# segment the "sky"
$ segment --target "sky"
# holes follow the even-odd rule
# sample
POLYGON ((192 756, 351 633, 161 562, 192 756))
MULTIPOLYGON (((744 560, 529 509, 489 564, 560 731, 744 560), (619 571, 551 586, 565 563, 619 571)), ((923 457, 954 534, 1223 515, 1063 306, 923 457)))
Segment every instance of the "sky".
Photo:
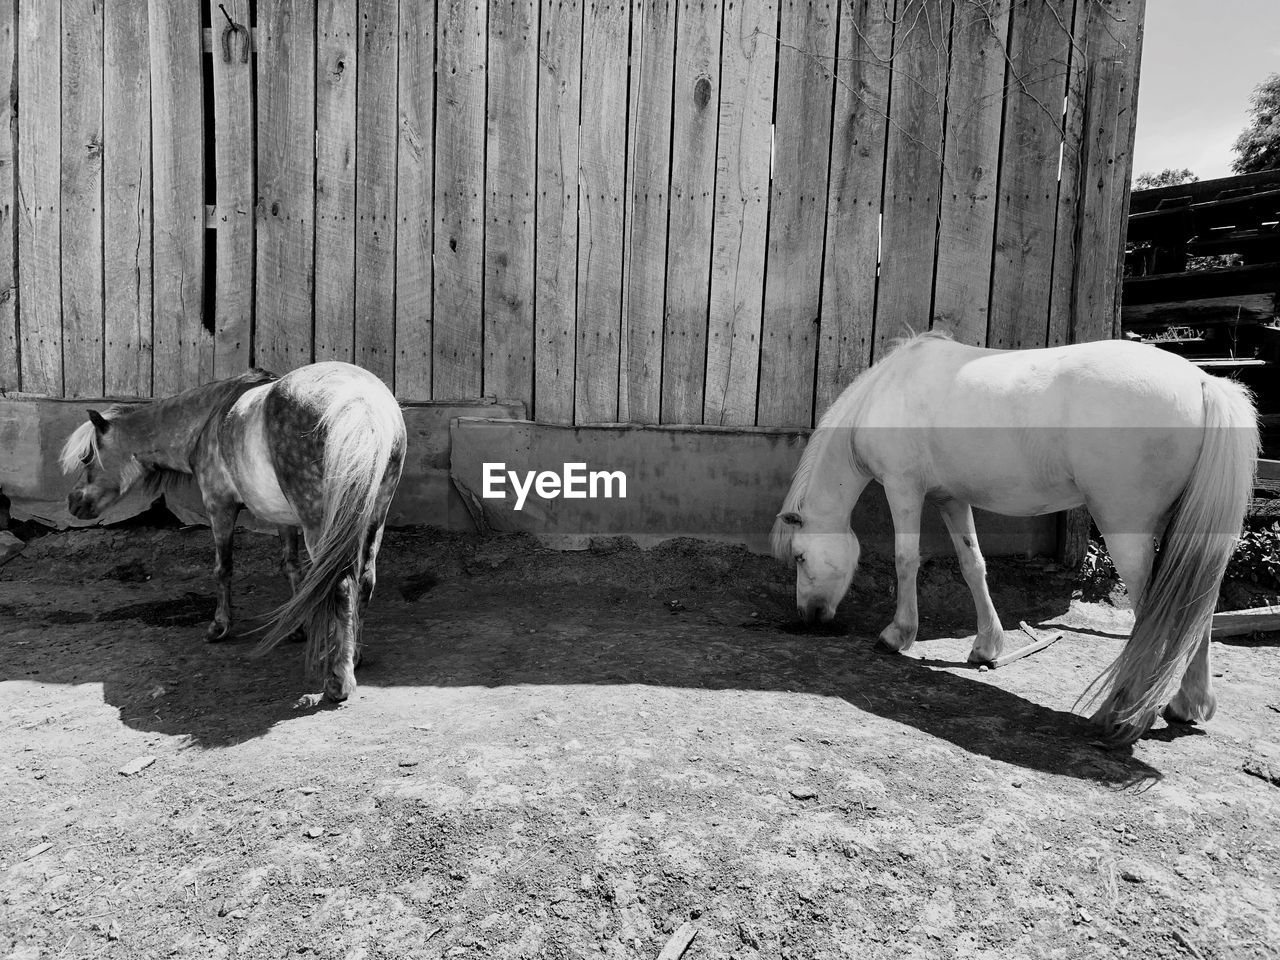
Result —
POLYGON ((1202 179, 1233 175, 1229 165, 1234 157, 1231 145, 1246 124, 1249 94, 1269 73, 1280 72, 1280 0, 1147 0, 1144 38, 1141 61, 1133 174, 1188 167, 1202 179))

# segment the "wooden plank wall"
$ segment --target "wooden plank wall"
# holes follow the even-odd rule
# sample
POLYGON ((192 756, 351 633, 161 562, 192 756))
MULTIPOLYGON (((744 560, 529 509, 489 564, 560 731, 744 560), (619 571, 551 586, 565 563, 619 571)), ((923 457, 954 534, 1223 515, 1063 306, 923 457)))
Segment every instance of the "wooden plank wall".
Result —
POLYGON ((64 395, 161 395, 256 364, 281 371, 319 359, 351 360, 379 373, 404 400, 497 396, 523 401, 539 421, 810 426, 847 383, 908 331, 943 325, 967 342, 1018 348, 1113 336, 1145 0, 435 0, 231 0, 187 5, 70 0, 54 5, 0 3, 0 108, 24 107, 0 127, 0 389, 64 395), (244 26, 223 54, 228 20, 244 26))

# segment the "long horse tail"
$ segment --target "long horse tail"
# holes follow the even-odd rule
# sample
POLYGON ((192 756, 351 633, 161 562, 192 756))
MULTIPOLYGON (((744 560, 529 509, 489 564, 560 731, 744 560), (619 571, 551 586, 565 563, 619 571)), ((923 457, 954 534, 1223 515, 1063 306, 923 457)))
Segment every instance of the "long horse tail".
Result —
POLYGON ((379 495, 397 444, 403 435, 403 418, 394 399, 355 395, 338 402, 325 412, 316 429, 324 438, 324 471, 322 481, 322 521, 319 534, 307 548, 312 562, 293 597, 270 614, 264 627, 268 632, 254 652, 263 654, 301 626, 306 630, 308 663, 324 664, 333 642, 329 632, 336 615, 335 589, 344 576, 354 574, 356 589, 350 604, 355 636, 359 636, 360 605, 358 592, 367 556, 366 549, 371 532, 379 521, 379 495))
POLYGON ((1251 493, 1259 440, 1256 413, 1248 389, 1233 381, 1207 375, 1202 383, 1205 424, 1201 450, 1185 488, 1173 507, 1145 592, 1138 600, 1132 636, 1115 662, 1086 690, 1085 697, 1100 703, 1092 718, 1103 726, 1107 741, 1121 745, 1133 742, 1151 726, 1158 711, 1174 691, 1198 645, 1209 636, 1220 583, 1236 542, 1251 493))

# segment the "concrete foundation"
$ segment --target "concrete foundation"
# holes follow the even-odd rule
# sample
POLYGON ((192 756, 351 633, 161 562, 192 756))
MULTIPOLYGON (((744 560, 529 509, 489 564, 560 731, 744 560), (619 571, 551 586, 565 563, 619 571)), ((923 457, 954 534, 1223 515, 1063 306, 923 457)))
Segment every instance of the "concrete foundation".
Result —
MULTIPOLYGON (((453 426, 452 475, 478 525, 486 530, 531 532, 564 547, 585 547, 593 537, 630 535, 643 545, 673 537, 684 536, 739 542, 761 552, 768 550, 768 535, 804 446, 808 431, 753 428, 617 425, 571 427, 486 419, 459 419, 453 426), (520 510, 510 477, 502 487, 502 498, 485 498, 485 463, 500 463, 523 479, 530 470, 562 473, 565 463, 582 463, 587 471, 622 471, 627 481, 627 497, 573 499, 530 492, 520 510)), ((975 512, 981 546, 988 555, 1052 555, 1056 542, 1055 517, 1011 518, 975 512)), ((858 503, 851 521, 865 548, 893 553, 893 527, 881 486, 872 483, 858 503)), ((922 534, 922 551, 927 554, 951 553, 950 540, 936 511, 926 510, 922 534)))
MULTIPOLYGON (((526 421, 521 403, 482 401, 415 403, 403 407, 410 445, 402 481, 388 519, 392 526, 427 524, 455 530, 524 531, 562 548, 585 548, 594 537, 628 535, 645 545, 680 536, 740 542, 759 552, 768 550, 768 534, 805 443, 808 431, 759 428, 619 425, 557 426, 526 421), (588 471, 619 471, 626 476, 626 497, 582 499, 542 496, 534 488, 519 511, 509 478, 499 499, 484 497, 484 463, 501 463, 524 479, 528 471, 563 473, 564 464, 583 463, 588 471)), ((58 470, 57 456, 68 434, 85 419, 87 408, 102 409, 112 401, 0 398, 0 486, 12 501, 12 515, 62 527, 91 525, 70 518, 64 501, 71 483, 58 470)), ((990 555, 1052 555, 1056 544, 1055 517, 1009 518, 978 512, 977 523, 983 550, 990 555)), ((854 511, 853 526, 867 549, 882 553, 893 551, 892 525, 880 486, 871 485, 854 511)), ((949 554, 951 544, 935 511, 926 510, 921 549, 927 554, 949 554)), ((199 496, 193 488, 168 495, 165 504, 186 523, 204 522, 199 496)), ((146 510, 152 499, 133 495, 113 507, 97 524, 118 522, 146 510)), ((247 514, 246 526, 264 528, 247 514)))

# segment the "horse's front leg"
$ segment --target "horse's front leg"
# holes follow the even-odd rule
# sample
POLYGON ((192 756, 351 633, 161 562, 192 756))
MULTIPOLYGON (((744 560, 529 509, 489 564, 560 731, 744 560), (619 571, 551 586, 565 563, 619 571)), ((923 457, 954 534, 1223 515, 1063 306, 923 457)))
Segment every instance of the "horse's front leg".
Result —
POLYGON ((916 581, 920 562, 919 536, 923 495, 910 485, 885 482, 884 486, 890 509, 895 532, 895 563, 897 579, 897 603, 893 621, 880 633, 880 642, 890 649, 901 652, 909 648, 915 640, 918 629, 918 614, 916 581))
POLYGON ((1164 710, 1164 717, 1170 723, 1196 723, 1210 721, 1216 710, 1216 697, 1212 690, 1210 662, 1210 635, 1206 634, 1187 667, 1178 692, 1164 710))
POLYGON ((214 500, 206 499, 204 504, 209 517, 214 542, 215 558, 214 571, 218 588, 218 598, 214 619, 206 631, 206 642, 214 642, 224 639, 230 632, 232 619, 231 606, 231 583, 233 571, 232 549, 235 523, 240 509, 239 504, 229 500, 214 500))
POLYGON ((326 675, 324 683, 324 697, 333 702, 343 702, 355 692, 356 684, 354 671, 358 640, 359 586, 353 573, 346 573, 334 586, 335 617, 333 642, 326 655, 326 675))
POLYGON ((961 566, 962 574, 974 600, 977 624, 977 634, 967 660, 972 663, 987 663, 995 660, 1001 653, 1005 639, 1003 628, 988 589, 985 562, 979 548, 971 505, 954 500, 948 500, 939 504, 939 509, 949 532, 961 566))

